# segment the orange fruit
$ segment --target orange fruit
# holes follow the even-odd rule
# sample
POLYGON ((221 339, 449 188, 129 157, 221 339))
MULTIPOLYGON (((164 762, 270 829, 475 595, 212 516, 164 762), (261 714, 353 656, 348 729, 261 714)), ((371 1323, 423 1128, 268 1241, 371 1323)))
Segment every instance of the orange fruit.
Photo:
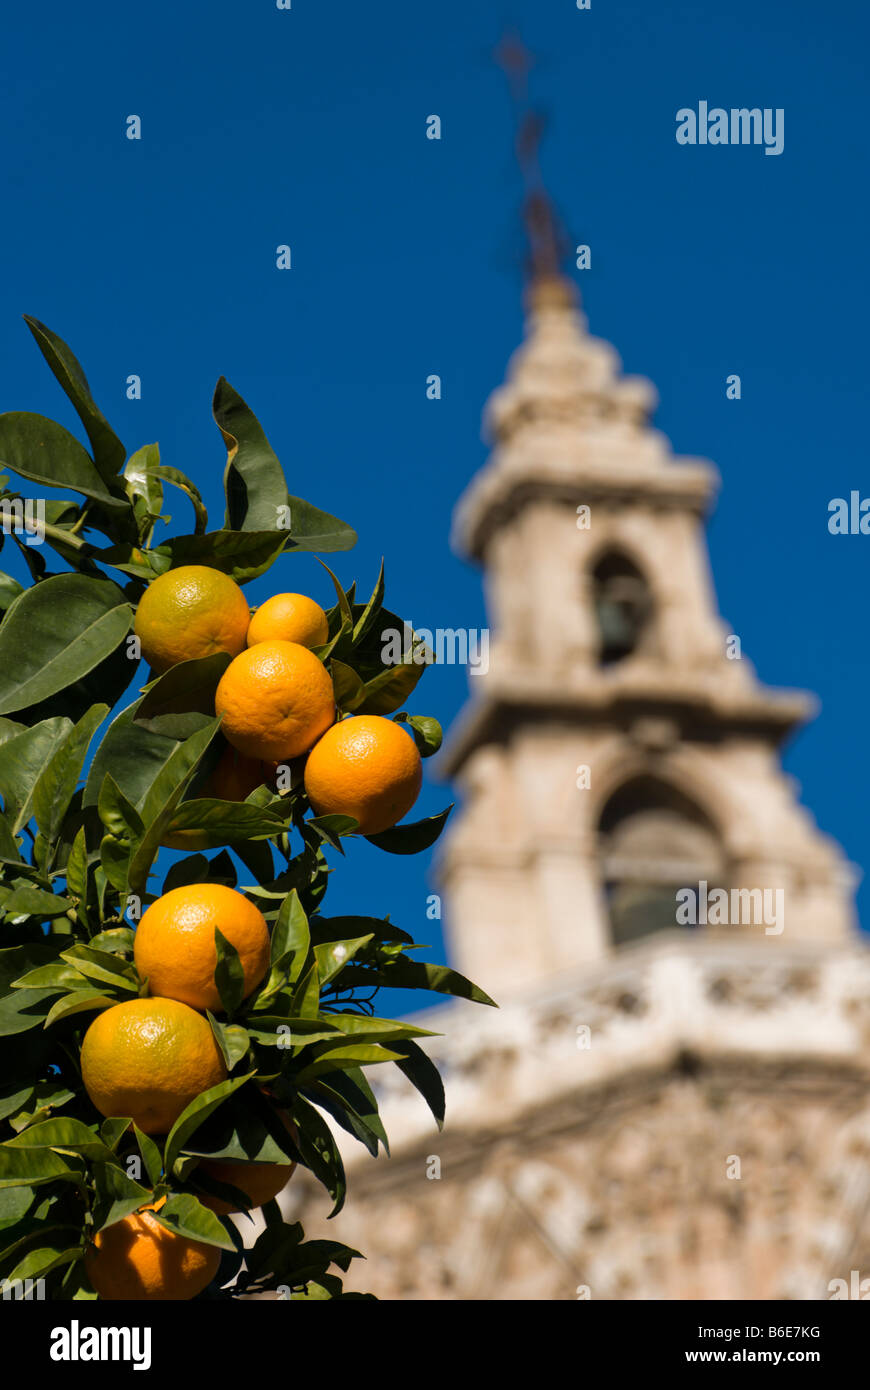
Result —
POLYGON ((154 902, 143 915, 134 937, 134 962, 143 981, 147 976, 152 996, 176 1000, 195 1009, 218 1011, 223 1007, 213 978, 217 961, 215 927, 236 948, 244 971, 244 997, 248 996, 265 976, 270 961, 270 940, 266 921, 259 909, 242 894, 222 884, 190 884, 169 891, 154 902))
POLYGON ((167 1230, 150 1213, 164 1204, 163 1200, 130 1215, 98 1232, 85 1257, 85 1266, 92 1286, 103 1300, 161 1301, 193 1299, 216 1277, 221 1257, 221 1249, 167 1230))
POLYGON ((334 721, 334 694, 331 677, 322 662, 301 644, 280 640, 260 642, 235 658, 222 676, 215 695, 215 711, 223 720, 221 729, 228 742, 248 757, 281 762, 307 751, 334 721))
POLYGON ((134 632, 140 638, 142 654, 158 675, 179 662, 224 651, 234 656, 244 650, 250 618, 249 606, 240 588, 230 576, 208 566, 188 565, 167 571, 151 583, 140 600, 134 622, 134 632))
POLYGON ((96 1016, 85 1034, 81 1051, 82 1080, 93 1104, 105 1117, 131 1117, 146 1134, 166 1134, 188 1104, 204 1091, 226 1079, 228 1073, 208 1020, 180 1001, 162 998, 137 998, 114 1005, 96 1016))
POLYGON ((328 621, 326 613, 316 602, 304 594, 292 593, 283 593, 272 596, 253 612, 247 635, 247 647, 264 641, 276 639, 290 641, 310 648, 325 644, 328 639, 328 621))
MULTIPOLYGON (((297 1166, 295 1162, 285 1164, 226 1159, 202 1159, 198 1167, 203 1173, 219 1182, 236 1188, 247 1195, 247 1204, 243 1207, 209 1194, 199 1194, 199 1200, 219 1215, 224 1216, 262 1206, 280 1193, 293 1174, 297 1166)), ((298 1143, 298 1131, 286 1112, 278 1112, 280 1120, 293 1139, 294 1143, 298 1143)))
POLYGON ((378 833, 391 827, 410 810, 417 798, 422 784, 422 762, 414 741, 399 724, 380 716, 360 715, 347 718, 332 726, 317 743, 308 757, 304 774, 305 790, 317 815, 338 813, 355 817, 359 822, 358 833, 366 835, 378 833))
MULTIPOLYGON (((242 801, 263 783, 274 783, 276 776, 274 766, 246 757, 230 746, 226 746, 216 766, 198 789, 192 793, 191 799, 205 799, 214 798, 230 801, 242 801)), ((173 832, 166 832, 161 842, 164 847, 190 852, 206 850, 214 846, 208 833, 195 829, 183 829, 173 832)))
POLYGON ((260 760, 247 757, 229 745, 224 750, 215 768, 196 796, 203 798, 216 798, 229 801, 242 801, 272 776, 271 767, 264 765, 260 760))

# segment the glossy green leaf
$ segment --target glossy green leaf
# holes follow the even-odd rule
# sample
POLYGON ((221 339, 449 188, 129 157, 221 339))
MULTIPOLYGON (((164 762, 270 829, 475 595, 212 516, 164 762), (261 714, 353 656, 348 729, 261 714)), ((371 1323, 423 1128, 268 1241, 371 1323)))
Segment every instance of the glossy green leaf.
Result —
POLYGON ((0 1188, 16 1187, 22 1185, 34 1187, 57 1179, 74 1179, 77 1171, 71 1162, 47 1148, 36 1151, 31 1151, 12 1148, 8 1143, 0 1145, 0 1188))
POLYGON ((245 989, 244 968, 234 945, 215 927, 214 934, 217 959, 214 974, 214 979, 225 1014, 233 1015, 239 1007, 244 997, 245 989))
POLYGON ((293 1114, 299 1128, 299 1149, 303 1162, 328 1191, 334 1203, 330 1216, 336 1216, 343 1206, 346 1193, 346 1177, 340 1153, 331 1129, 315 1107, 298 1095, 294 1101, 293 1114))
POLYGON ((53 718, 41 722, 5 740, 0 747, 0 788, 7 822, 14 833, 19 833, 31 818, 33 793, 44 770, 71 731, 72 726, 67 719, 53 718))
POLYGON ((321 1054, 318 1050, 323 1044, 315 1045, 316 1056, 298 1072, 294 1074, 294 1079, 299 1086, 304 1086, 317 1077, 349 1067, 374 1065, 399 1060, 401 1055, 378 1044, 370 1043, 356 1043, 337 1048, 329 1044, 325 1045, 328 1049, 321 1054))
POLYGON ((162 1173, 162 1157, 159 1147, 150 1136, 146 1134, 134 1123, 133 1130, 148 1177, 152 1185, 156 1185, 160 1180, 162 1173))
POLYGON ((74 1118, 57 1117, 32 1125, 4 1146, 8 1149, 48 1149, 73 1152, 94 1160, 107 1161, 111 1158, 111 1153, 95 1131, 81 1121, 74 1118))
POLYGON ((117 473, 124 461, 126 450, 98 408, 91 393, 84 371, 66 343, 37 319, 25 314, 24 319, 57 380, 72 403, 85 429, 93 450, 95 463, 104 481, 108 483, 117 473))
POLYGON ((219 652, 211 655, 180 662, 161 675, 148 689, 138 704, 134 717, 138 724, 146 723, 166 714, 188 712, 199 712, 214 715, 214 697, 219 681, 232 660, 227 652, 219 652))
POLYGON ((62 896, 53 894, 29 885, 21 884, 11 889, 0 887, 0 910, 8 917, 27 915, 45 919, 63 916, 72 906, 70 900, 62 896))
POLYGON ((292 952, 293 958, 288 977, 291 984, 298 979, 307 956, 310 944, 310 934, 308 920, 300 902, 298 893, 294 888, 284 900, 279 911, 272 934, 271 943, 271 960, 273 965, 292 952))
POLYGON ((226 1228, 216 1214, 202 1204, 192 1193, 176 1193, 169 1197, 163 1207, 151 1214, 160 1225, 176 1234, 227 1250, 235 1250, 235 1244, 229 1235, 226 1228))
POLYGON ((41 415, 23 412, 10 412, 0 416, 0 466, 6 466, 21 476, 45 486, 75 491, 97 501, 108 512, 123 512, 128 507, 126 500, 113 496, 91 457, 75 437, 61 425, 41 415))
POLYGON ((150 537, 156 520, 160 517, 163 501, 163 491, 160 477, 153 472, 159 465, 159 447, 156 443, 143 446, 129 459, 124 469, 126 492, 134 508, 139 534, 146 545, 150 537))
POLYGON ((125 1170, 114 1162, 94 1165, 97 1200, 94 1215, 94 1233, 118 1222, 152 1201, 150 1190, 129 1177, 125 1170))
POLYGON ((382 850, 395 854, 414 854, 429 848, 438 838, 453 807, 452 804, 441 813, 417 822, 401 824, 378 834, 365 837, 368 841, 382 850))
POLYGON ((394 716, 394 722, 401 723, 407 726, 415 741, 417 747, 422 757, 429 757, 436 753, 441 746, 443 735, 441 725, 435 718, 430 716, 410 715, 405 713, 394 716))
POLYGON ((173 1126, 167 1138, 164 1153, 164 1168, 169 1173, 182 1149, 196 1130, 228 1097, 232 1095, 252 1078, 255 1073, 249 1072, 239 1077, 231 1078, 212 1087, 190 1102, 173 1126))
POLYGON ((445 1112, 445 1096, 443 1083, 437 1067, 422 1049, 412 1040, 395 1041, 393 1049, 404 1054, 404 1060, 396 1062, 398 1067, 425 1099, 435 1119, 439 1129, 443 1127, 445 1112))
POLYGON ((356 707, 356 713, 389 715, 404 705, 419 681, 425 669, 425 665, 412 662, 398 664, 382 670, 379 674, 366 682, 364 689, 364 697, 356 707))
POLYGON ((91 945, 79 943, 62 952, 62 958, 82 973, 92 979, 109 984, 126 992, 138 992, 140 982, 134 966, 116 954, 96 949, 91 945))
POLYGON ((97 1011, 101 1011, 105 1008, 110 1007, 119 1001, 99 992, 89 993, 82 991, 73 991, 62 998, 50 1009, 43 1024, 46 1029, 65 1018, 75 1014, 97 1011))
POLYGON ((115 650, 131 627, 132 611, 121 590, 109 580, 74 574, 63 574, 45 580, 26 591, 16 602, 0 627, 0 713, 10 713, 34 705, 83 677, 115 650))
POLYGON ((384 563, 382 559, 378 577, 372 595, 353 625, 353 638, 354 644, 362 641, 371 629, 381 610, 385 591, 384 578, 384 563))
POLYGON ((149 475, 168 482, 186 494, 192 503, 195 517, 195 535, 205 534, 208 524, 208 514, 199 491, 193 482, 181 471, 165 465, 157 465, 148 469, 149 475))
POLYGON ((60 833, 62 824, 80 777, 91 739, 109 711, 107 705, 97 703, 82 717, 50 759, 37 781, 32 798, 33 811, 39 829, 48 840, 55 840, 60 833))

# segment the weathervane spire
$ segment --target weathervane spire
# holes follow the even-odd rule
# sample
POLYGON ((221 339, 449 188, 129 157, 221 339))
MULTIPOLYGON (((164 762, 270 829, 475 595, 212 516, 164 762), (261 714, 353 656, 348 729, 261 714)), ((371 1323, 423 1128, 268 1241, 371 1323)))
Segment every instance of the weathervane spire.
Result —
POLYGON ((539 153, 545 125, 544 116, 528 106, 528 74, 535 60, 517 34, 507 33, 495 53, 496 61, 506 74, 514 105, 517 122, 515 148, 524 183, 523 215, 528 242, 528 272, 532 285, 562 280, 561 265, 567 250, 567 241, 552 200, 546 188, 540 166, 539 153))

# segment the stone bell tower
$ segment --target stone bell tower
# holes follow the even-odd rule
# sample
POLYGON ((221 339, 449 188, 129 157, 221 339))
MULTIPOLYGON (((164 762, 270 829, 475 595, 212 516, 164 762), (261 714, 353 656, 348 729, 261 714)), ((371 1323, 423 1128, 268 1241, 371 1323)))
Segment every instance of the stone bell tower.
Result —
POLYGON ((622 378, 613 349, 589 336, 572 287, 551 265, 531 281, 527 335, 487 410, 494 453, 462 497, 456 516, 456 544, 482 564, 493 636, 488 672, 470 676, 471 699, 448 739, 441 766, 458 782, 462 806, 448 827, 440 868, 451 962, 499 1001, 497 1010, 458 999, 413 1016, 446 1083, 446 1124, 439 1134, 424 1102, 393 1067, 371 1075, 392 1155, 375 1161, 345 1134, 337 1137, 348 1167, 350 1201, 335 1222, 308 1220, 324 1201, 302 1177, 286 1188, 287 1215, 304 1215, 307 1233, 336 1238, 367 1252, 347 1286, 395 1300, 824 1299, 870 1271, 870 954, 852 925, 850 872, 838 848, 818 831, 778 761, 781 742, 809 712, 807 697, 763 688, 715 606, 702 528, 717 480, 709 464, 672 458, 667 441, 648 424, 653 394, 647 383, 622 378), (707 891, 725 896, 729 911, 718 923, 705 909, 707 891), (679 893, 697 910, 694 927, 676 916, 679 893))
POLYGON ((719 480, 711 464, 672 457, 667 440, 648 424, 655 393, 646 380, 622 377, 614 349, 589 335, 572 283, 551 273, 530 284, 527 338, 511 360, 507 382, 490 397, 486 418, 495 449, 458 504, 456 547, 482 564, 493 634, 489 670, 472 679, 473 697, 448 746, 445 767, 459 783, 464 807, 453 823, 442 866, 455 963, 499 998, 605 956, 630 940, 678 925, 676 890, 693 890, 698 900, 683 912, 704 921, 699 885, 727 890, 729 907, 718 915, 728 929, 801 941, 842 941, 852 925, 850 879, 838 848, 819 833, 778 760, 780 742, 811 712, 807 696, 761 686, 735 635, 717 614, 702 525, 719 480))

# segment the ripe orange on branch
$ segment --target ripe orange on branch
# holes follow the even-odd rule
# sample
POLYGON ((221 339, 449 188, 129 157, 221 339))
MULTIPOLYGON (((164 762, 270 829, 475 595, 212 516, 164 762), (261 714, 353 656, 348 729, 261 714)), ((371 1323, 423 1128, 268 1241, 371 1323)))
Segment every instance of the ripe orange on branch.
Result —
POLYGON ((163 1205, 164 1199, 152 1207, 146 1207, 101 1230, 85 1257, 85 1266, 92 1285, 101 1298, 110 1301, 163 1301, 192 1299, 210 1283, 217 1273, 221 1256, 221 1249, 167 1230, 150 1213, 163 1205))
POLYGON ((269 640, 284 640, 297 643, 309 648, 325 644, 328 639, 328 622, 326 614, 320 605, 306 595, 295 593, 281 593, 268 598, 253 614, 247 635, 247 647, 269 640))
POLYGON ((134 961, 141 978, 148 978, 152 995, 179 1001, 195 1009, 217 1011, 223 1007, 213 978, 217 959, 215 928, 236 948, 244 971, 244 997, 248 996, 266 975, 270 956, 270 940, 266 921, 259 909, 244 896, 223 884, 191 884, 170 890, 148 907, 139 924, 134 937, 134 961))
POLYGON ((359 823, 359 833, 366 835, 379 833, 395 825, 414 805, 422 784, 422 760, 412 737, 398 724, 381 716, 361 715, 346 718, 329 729, 314 747, 307 760, 304 777, 306 793, 317 815, 338 813, 355 817, 359 823))
POLYGON ((182 1002, 165 998, 134 999, 119 1003, 99 1014, 89 1026, 81 1046, 82 1081, 93 1104, 106 1118, 130 1116, 144 1133, 166 1134, 188 1104, 202 1092, 227 1079, 226 1066, 208 1020, 182 1002))
POLYGON ((230 576, 208 566, 190 565, 170 570, 153 581, 142 596, 135 615, 134 632, 140 638, 142 655, 159 675, 179 662, 222 652, 235 656, 244 649, 250 618, 250 609, 241 589, 230 576))
POLYGON ((334 721, 334 693, 330 674, 314 654, 301 644, 280 640, 259 642, 235 658, 222 676, 215 695, 215 711, 223 720, 221 729, 228 742, 248 757, 281 762, 308 751, 334 721))

